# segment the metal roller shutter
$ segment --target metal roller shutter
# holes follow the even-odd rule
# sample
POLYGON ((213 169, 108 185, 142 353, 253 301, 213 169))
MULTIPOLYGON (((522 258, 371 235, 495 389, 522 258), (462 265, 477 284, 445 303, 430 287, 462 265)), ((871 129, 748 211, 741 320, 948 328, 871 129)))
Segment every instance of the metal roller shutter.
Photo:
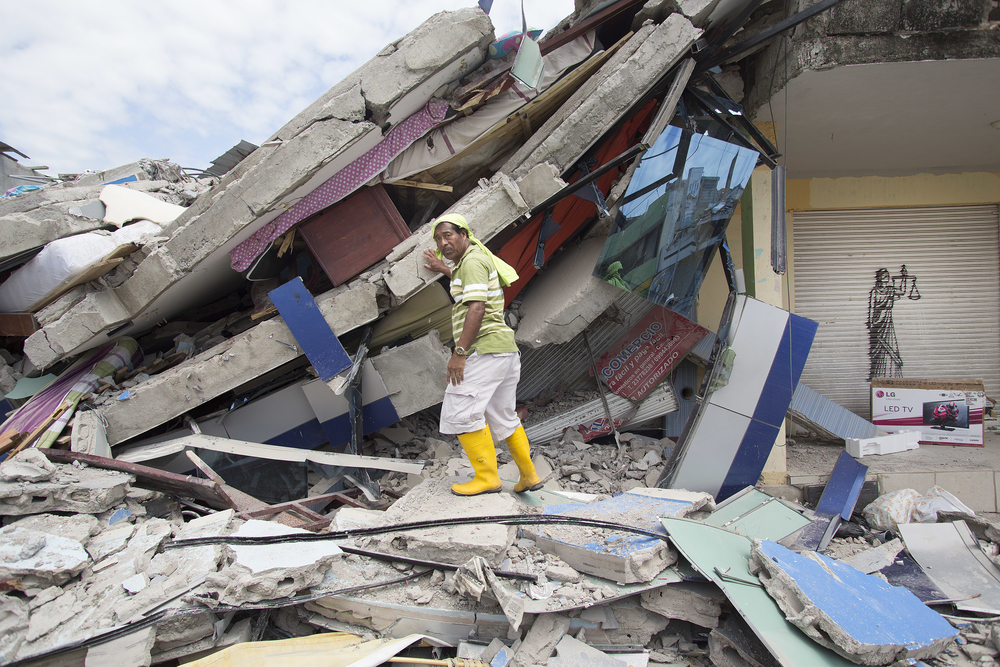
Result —
POLYGON ((1000 396, 1000 249, 997 205, 840 211, 797 212, 793 219, 795 313, 819 322, 819 329, 801 379, 805 384, 857 414, 869 418, 869 299, 879 269, 887 269, 892 277, 900 275, 902 264, 915 280, 920 300, 910 299, 910 290, 893 300, 883 298, 883 325, 890 315, 903 368, 896 376, 911 378, 985 380, 987 395, 1000 396))

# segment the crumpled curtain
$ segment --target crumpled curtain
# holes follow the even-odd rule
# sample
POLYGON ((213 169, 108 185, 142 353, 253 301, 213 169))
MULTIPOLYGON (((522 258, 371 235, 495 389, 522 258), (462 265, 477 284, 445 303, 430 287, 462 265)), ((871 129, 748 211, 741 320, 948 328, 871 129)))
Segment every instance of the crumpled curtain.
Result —
POLYGON ((102 378, 110 376, 123 367, 132 368, 144 358, 142 352, 135 339, 123 337, 94 350, 91 354, 66 370, 60 376, 30 399, 0 426, 0 433, 11 431, 18 433, 31 433, 44 423, 60 406, 65 405, 66 409, 49 427, 33 446, 43 448, 50 447, 59 436, 71 418, 76 407, 84 395, 94 392, 102 378))

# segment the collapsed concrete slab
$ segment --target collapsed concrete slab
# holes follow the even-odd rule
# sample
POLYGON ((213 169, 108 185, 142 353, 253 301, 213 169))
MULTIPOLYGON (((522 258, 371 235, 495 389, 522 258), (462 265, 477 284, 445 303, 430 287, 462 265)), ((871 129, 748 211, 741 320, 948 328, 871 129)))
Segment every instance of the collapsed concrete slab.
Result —
POLYGON ((701 33, 681 14, 671 14, 659 25, 646 25, 640 28, 610 60, 562 105, 503 166, 501 170, 516 179, 541 162, 550 162, 562 173, 569 169, 610 127, 684 55, 701 33))
MULTIPOLYGON (((87 187, 54 187, 46 188, 15 197, 0 199, 0 238, 4 239, 3 247, 0 251, 0 257, 11 257, 57 239, 106 227, 103 217, 95 218, 83 214, 83 209, 93 202, 98 201, 103 188, 99 185, 87 187), (79 214, 72 213, 71 209, 81 209, 79 214)), ((165 181, 139 181, 120 186, 135 192, 154 192, 169 184, 165 181)))
MULTIPOLYGON (((104 322, 87 321, 92 341, 70 346, 48 339, 43 327, 27 354, 38 366, 47 366, 78 348, 103 343, 106 331, 128 323, 135 331, 148 323, 173 316, 182 309, 184 292, 213 290, 223 294, 239 275, 230 269, 229 251, 383 139, 380 126, 400 122, 423 106, 438 87, 470 71, 482 61, 493 34, 489 19, 478 7, 437 14, 347 77, 295 118, 226 175, 211 192, 202 197, 165 229, 171 238, 144 259, 128 279, 112 291, 111 298, 118 301, 118 308, 109 308, 104 322)), ((73 307, 62 317, 64 330, 72 329, 77 318, 73 307)))
MULTIPOLYGON (((512 526, 489 524, 476 524, 465 526, 441 527, 385 534, 359 540, 359 544, 372 550, 458 565, 464 563, 474 556, 482 556, 492 566, 497 567, 514 541, 517 529, 512 526)), ((486 494, 468 497, 456 496, 449 490, 454 478, 424 481, 387 510, 381 520, 383 526, 420 521, 462 517, 509 515, 518 513, 520 504, 507 493, 486 494)))
MULTIPOLYGON (((56 470, 47 477, 38 481, 0 481, 0 515, 28 515, 55 511, 94 514, 105 511, 124 500, 128 486, 134 479, 130 474, 81 466, 55 464, 56 470)), ((14 457, 12 463, 18 464, 18 457, 14 457)))
POLYGON ((621 289, 591 275, 604 245, 604 239, 592 238, 582 242, 578 247, 566 249, 552 261, 547 270, 533 281, 522 295, 522 311, 525 315, 519 322, 515 337, 517 343, 531 347, 569 342, 608 309, 622 293, 621 289))
MULTIPOLYGON (((98 410, 107 423, 107 441, 114 445, 166 422, 300 356, 302 351, 288 346, 295 345, 294 338, 282 319, 275 318, 266 321, 178 366, 158 374, 130 391, 128 399, 103 405, 98 410)), ((377 318, 376 288, 367 282, 355 287, 341 286, 319 297, 317 302, 324 317, 338 335, 377 318)))

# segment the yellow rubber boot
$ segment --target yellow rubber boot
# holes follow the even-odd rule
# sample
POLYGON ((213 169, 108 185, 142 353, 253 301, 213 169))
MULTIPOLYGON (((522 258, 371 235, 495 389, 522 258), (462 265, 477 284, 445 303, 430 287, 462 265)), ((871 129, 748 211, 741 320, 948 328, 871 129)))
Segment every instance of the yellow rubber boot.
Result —
POLYGON ((497 455, 488 426, 476 431, 458 435, 459 440, 476 474, 474 478, 467 483, 452 485, 451 490, 457 495, 469 496, 500 491, 502 484, 498 472, 497 455))
POLYGON ((514 488, 514 492, 522 492, 526 490, 537 490, 542 488, 543 483, 536 471, 530 456, 530 446, 523 426, 519 426, 515 432, 506 439, 512 457, 520 472, 520 479, 514 488))

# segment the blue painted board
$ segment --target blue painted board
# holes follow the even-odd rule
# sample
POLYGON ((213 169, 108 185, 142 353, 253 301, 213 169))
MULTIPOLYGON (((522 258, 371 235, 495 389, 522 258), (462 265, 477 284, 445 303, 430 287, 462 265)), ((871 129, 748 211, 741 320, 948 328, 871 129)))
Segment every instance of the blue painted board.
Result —
MULTIPOLYGON (((661 498, 631 493, 623 493, 608 499, 588 504, 568 504, 550 505, 544 508, 543 514, 569 516, 594 519, 630 525, 647 530, 665 534, 660 523, 660 517, 672 516, 692 505, 691 501, 661 498), (637 520, 637 516, 643 517, 637 520)), ((632 554, 656 546, 661 540, 638 535, 613 535, 601 541, 595 541, 573 545, 592 551, 626 557, 632 554)))
POLYGON ((812 641, 801 631, 786 620, 785 615, 748 568, 751 556, 751 542, 750 538, 707 524, 685 519, 665 518, 661 521, 673 544, 695 569, 718 586, 771 654, 784 667, 850 667, 855 664, 812 641))
POLYGON ((352 365, 351 359, 324 318, 311 294, 305 287, 299 276, 270 292, 269 296, 301 348, 324 383, 352 365))
POLYGON ((892 586, 876 576, 865 574, 848 565, 820 554, 800 555, 770 540, 760 542, 759 553, 794 580, 801 593, 799 602, 816 606, 827 618, 811 618, 809 622, 821 633, 829 636, 833 623, 857 643, 871 647, 904 647, 912 653, 958 635, 958 631, 938 613, 929 608, 907 589, 892 586))
POLYGON ((840 514, 844 521, 850 520, 868 470, 868 466, 861 464, 846 452, 842 451, 817 506, 817 513, 826 516, 832 516, 840 514))

